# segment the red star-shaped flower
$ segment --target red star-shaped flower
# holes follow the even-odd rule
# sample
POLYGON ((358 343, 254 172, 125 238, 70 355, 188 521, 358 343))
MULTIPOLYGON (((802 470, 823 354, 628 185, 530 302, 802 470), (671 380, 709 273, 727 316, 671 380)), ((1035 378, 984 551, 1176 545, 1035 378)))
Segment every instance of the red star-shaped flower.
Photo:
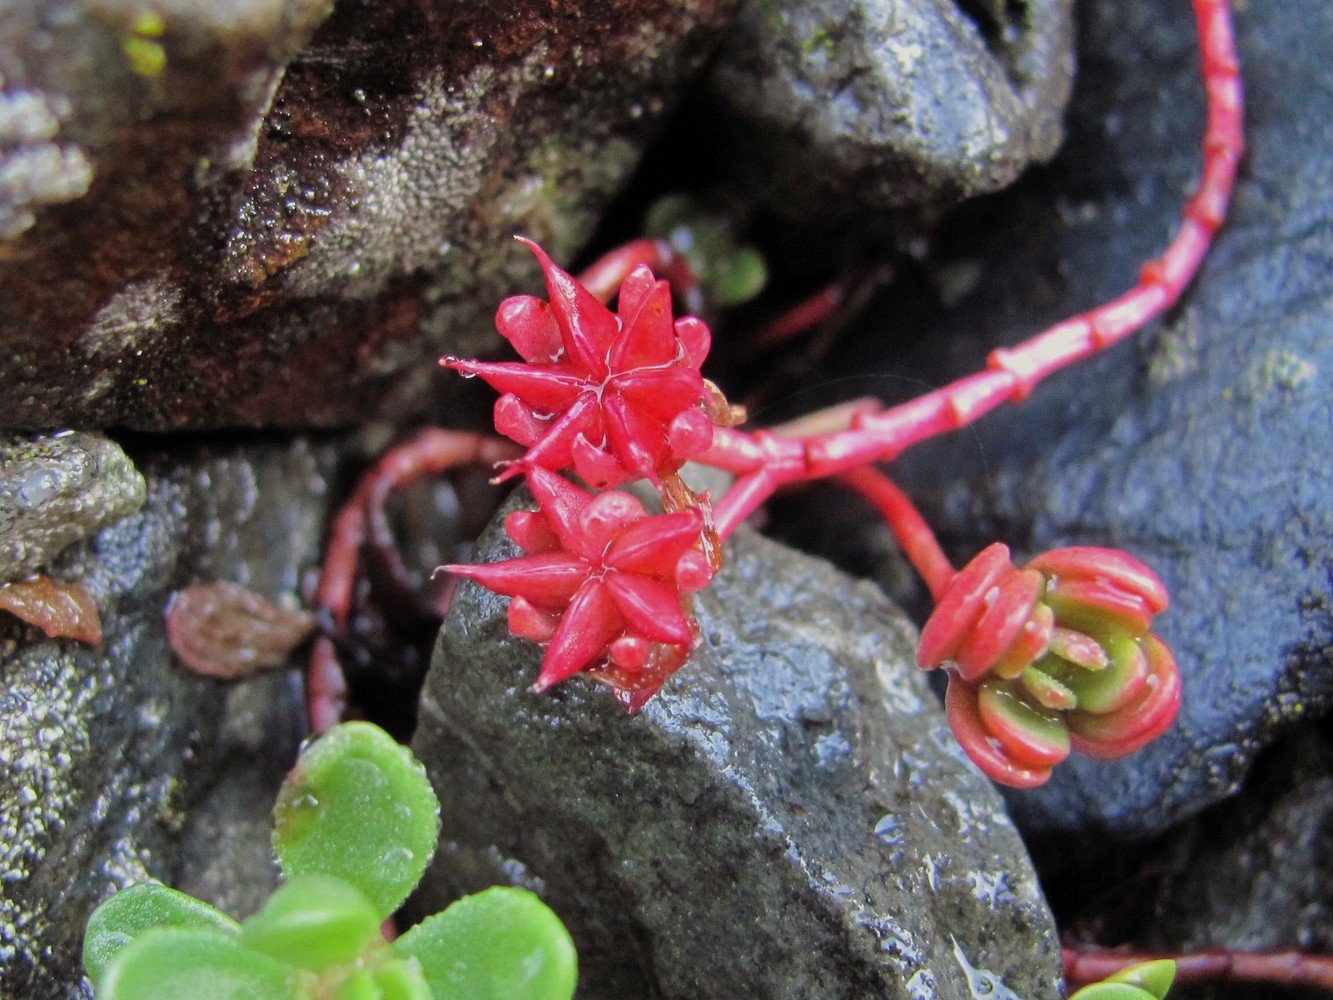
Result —
POLYGON ((572 468, 590 485, 600 489, 644 477, 656 482, 711 446, 714 424, 709 411, 711 398, 699 370, 712 340, 707 327, 697 318, 672 319, 670 289, 644 265, 633 270, 620 286, 617 313, 613 313, 529 240, 521 240, 536 254, 545 275, 550 302, 526 295, 508 298, 497 311, 497 328, 523 358, 524 362, 488 363, 445 357, 441 363, 465 375, 479 375, 502 394, 495 407, 496 430, 529 448, 519 466, 538 466, 554 471, 572 468))
POLYGON ((547 645, 535 691, 540 691, 580 671, 589 671, 617 689, 628 708, 639 708, 684 660, 695 641, 695 630, 682 605, 682 595, 705 586, 713 574, 711 563, 698 546, 704 526, 703 514, 697 510, 650 516, 635 497, 617 490, 592 496, 543 467, 528 468, 528 485, 541 509, 510 513, 505 522, 506 532, 528 555, 488 565, 443 567, 510 598, 508 616, 511 633, 547 645))

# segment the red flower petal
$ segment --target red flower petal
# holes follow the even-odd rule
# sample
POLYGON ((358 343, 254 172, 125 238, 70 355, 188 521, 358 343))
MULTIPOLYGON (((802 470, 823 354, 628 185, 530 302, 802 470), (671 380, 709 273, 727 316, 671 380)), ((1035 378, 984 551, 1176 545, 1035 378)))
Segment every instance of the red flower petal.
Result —
POLYGON ((497 311, 496 328, 527 362, 554 363, 560 360, 563 350, 558 326, 547 302, 531 295, 517 295, 504 300, 497 311))
POLYGON ((541 610, 521 596, 515 596, 510 601, 507 613, 508 626, 511 634, 517 637, 544 644, 553 638, 560 620, 560 615, 555 612, 541 610))
POLYGON ((677 320, 674 325, 676 334, 686 358, 691 366, 696 369, 701 368, 709 352, 711 345, 711 333, 706 325, 697 317, 688 316, 677 320))
POLYGON ((1054 614, 1048 606, 1039 602, 1034 606, 1028 619, 1023 625, 1014 639, 992 666, 992 674, 1006 679, 1017 677, 1047 651, 1054 631, 1054 614))
POLYGON ((643 478, 656 479, 659 466, 666 457, 665 436, 661 428, 646 418, 618 394, 607 393, 603 398, 604 420, 611 450, 625 468, 643 478))
POLYGON ((641 670, 647 665, 653 645, 652 641, 636 636, 624 636, 613 641, 608 648, 610 660, 616 666, 626 670, 641 670))
POLYGON ((703 527, 703 517, 697 510, 653 516, 626 527, 615 539, 607 550, 603 560, 606 565, 624 572, 654 576, 666 580, 674 579, 680 559, 698 540, 703 527))
POLYGON ((559 608, 569 600, 588 576, 589 568, 585 561, 568 552, 552 552, 479 565, 447 565, 442 567, 445 571, 470 579, 499 594, 512 597, 521 596, 538 605, 550 608, 559 608))
POLYGON ((618 292, 618 302, 617 311, 622 321, 622 328, 628 325, 628 321, 639 311, 645 298, 653 292, 658 282, 648 265, 640 264, 631 270, 622 282, 618 292))
POLYGON ((559 540, 541 511, 533 511, 521 510, 512 512, 507 515, 504 522, 506 532, 513 541, 531 555, 559 550, 560 546, 559 540))
POLYGON ((493 420, 497 432, 521 445, 529 446, 536 442, 550 427, 550 422, 541 420, 535 417, 531 408, 511 393, 499 397, 494 405, 493 420))
POLYGON ((567 552, 580 552, 580 539, 579 518, 582 512, 592 500, 592 496, 545 467, 534 466, 527 469, 527 483, 552 529, 567 552))
POLYGON ((679 591, 687 593, 699 590, 708 585, 715 572, 714 568, 708 557, 701 551, 691 550, 682 555, 676 566, 675 581, 679 591))
POLYGON ((605 585, 626 623, 632 631, 657 642, 682 645, 691 641, 692 635, 681 607, 678 593, 673 586, 642 576, 612 572, 603 577, 605 585))
POLYGON ((700 455, 711 447, 713 443, 715 425, 705 412, 695 407, 680 412, 672 421, 668 430, 669 449, 674 460, 690 459, 700 455))
POLYGON ((579 517, 579 528, 582 539, 582 550, 599 565, 603 562, 605 553, 612 540, 634 523, 647 520, 647 515, 641 502, 630 494, 614 490, 597 495, 582 512, 579 517))
POLYGON ((532 241, 519 237, 519 241, 525 244, 536 256, 545 276, 551 306, 570 360, 576 360, 594 382, 602 382, 608 375, 607 357, 620 329, 619 320, 574 278, 554 264, 544 250, 532 241))
POLYGON ((518 362, 478 362, 446 358, 442 364, 466 375, 477 375, 499 392, 513 394, 538 412, 546 411, 554 414, 564 412, 587 388, 586 380, 566 370, 558 370, 551 366, 541 366, 518 362))
POLYGON ((623 631, 623 621, 602 581, 594 578, 587 581, 574 596, 565 612, 546 652, 539 676, 532 689, 539 692, 600 661, 605 654, 607 645, 623 631))
POLYGON ((624 467, 617 458, 603 448, 593 444, 581 433, 574 440, 570 450, 574 469, 578 476, 594 488, 605 489, 639 478, 624 467))
POLYGON ((575 441, 581 435, 600 439, 603 435, 600 407, 595 394, 590 391, 580 395, 572 406, 550 424, 539 439, 530 446, 523 459, 528 466, 555 469, 568 468, 572 461, 572 449, 575 441))
POLYGON ((662 368, 639 368, 614 375, 608 384, 608 390, 619 394, 635 409, 663 424, 670 422, 680 412, 695 406, 703 400, 705 393, 703 379, 695 369, 675 365, 662 368))
MULTIPOLYGON (((675 360, 678 352, 678 343, 672 321, 670 289, 666 281, 657 281, 647 294, 638 297, 638 301, 629 303, 632 311, 628 311, 622 295, 620 313, 624 327, 611 355, 611 369, 621 372, 648 366, 665 366, 675 360)), ((649 270, 642 266, 633 273, 649 270)))

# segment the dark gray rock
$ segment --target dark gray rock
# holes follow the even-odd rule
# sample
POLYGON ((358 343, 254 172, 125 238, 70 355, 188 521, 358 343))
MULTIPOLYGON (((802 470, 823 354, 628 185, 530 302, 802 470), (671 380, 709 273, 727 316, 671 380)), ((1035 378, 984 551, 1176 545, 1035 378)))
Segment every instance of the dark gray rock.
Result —
POLYGON ((561 260, 572 258, 730 16, 734 0, 644 0, 606 5, 466 2, 430 5, 374 0, 252 0, 223 4, 140 4, 30 0, 0 7, 0 323, 0 412, 10 427, 125 426, 144 428, 345 424, 377 415, 399 422, 440 407, 440 354, 472 355, 499 343, 491 322, 498 300, 522 287, 539 287, 537 266, 511 236, 525 232, 561 260))
MULTIPOLYGON (((992 789, 961 756, 921 675, 910 666, 912 630, 876 590, 752 534, 739 533, 728 546, 728 566, 695 605, 704 640, 691 661, 637 717, 626 717, 607 693, 581 677, 541 697, 524 690, 535 676, 540 650, 507 635, 504 599, 464 584, 441 633, 413 745, 443 801, 443 841, 416 903, 426 913, 485 885, 507 881, 535 887, 567 922, 579 947, 582 997, 945 998, 1059 996, 1058 944, 1024 851, 992 789)), ((482 562, 515 554, 493 527, 479 549, 482 562)))
POLYGON ((0 581, 15 579, 36 571, 70 544, 99 531, 142 507, 145 494, 145 482, 121 448, 109 439, 84 431, 33 436, 13 434, 0 435, 0 581))
POLYGON ((44 638, 10 618, 0 622, 0 878, 0 996, 58 1000, 87 995, 80 960, 83 927, 92 908, 115 888, 151 877, 175 882, 178 854, 207 861, 179 874, 180 884, 237 909, 272 888, 274 868, 257 846, 282 771, 293 761, 303 724, 299 691, 288 674, 262 679, 259 689, 233 688, 191 676, 175 663, 167 645, 163 615, 170 591, 193 582, 230 579, 273 597, 300 592, 300 575, 317 557, 330 448, 265 444, 143 457, 149 492, 143 509, 69 549, 55 563, 61 575, 80 577, 98 602, 106 637, 98 648, 44 638), (226 858, 238 856, 245 876, 217 874, 226 858), (226 885, 246 878, 252 886, 226 885))
POLYGON ((957 202, 960 198, 1005 187, 1029 164, 1050 158, 1062 137, 1061 116, 1069 91, 1073 68, 1071 0, 1036 0, 1015 4, 978 4, 947 0, 746 0, 709 77, 709 92, 726 119, 715 128, 723 170, 744 176, 761 204, 803 221, 857 218, 875 210, 957 202))
POLYGON ((1200 950, 1228 947, 1248 951, 1279 951, 1294 948, 1326 956, 1333 948, 1333 750, 1327 734, 1308 727, 1265 758, 1254 771, 1254 779, 1235 801, 1224 803, 1183 827, 1161 851, 1163 877, 1154 892, 1152 924, 1145 928, 1145 945, 1200 950))
MULTIPOLYGON (((895 467, 962 560, 998 536, 1026 555, 1060 544, 1101 544, 1126 548, 1159 571, 1174 597, 1159 631, 1176 652, 1185 680, 1181 719, 1161 740, 1127 760, 1105 764, 1080 759, 1060 768, 1046 789, 1012 799, 1020 825, 1032 833, 1085 830, 1142 836, 1158 832, 1236 790, 1256 752, 1294 722, 1326 710, 1333 697, 1333 622, 1328 550, 1333 533, 1333 479, 1328 461, 1333 332, 1329 259, 1333 251, 1333 114, 1324 85, 1333 43, 1328 9, 1282 0, 1247 10, 1238 21, 1250 141, 1233 213, 1200 277, 1177 309, 1142 337, 1043 385, 1027 404, 995 413, 969 431, 915 450, 895 467)), ((905 294, 877 316, 877 340, 839 358, 841 371, 919 373, 935 385, 980 366, 987 350, 1106 300, 1132 285, 1140 262, 1161 251, 1199 167, 1203 107, 1188 9, 1136 2, 1086 2, 1081 78, 1070 119, 1070 144, 1053 167, 1015 191, 958 216, 941 234, 930 266, 941 287, 964 271, 974 277, 952 311, 931 316, 919 354, 885 359, 883 331, 924 308, 905 294)))

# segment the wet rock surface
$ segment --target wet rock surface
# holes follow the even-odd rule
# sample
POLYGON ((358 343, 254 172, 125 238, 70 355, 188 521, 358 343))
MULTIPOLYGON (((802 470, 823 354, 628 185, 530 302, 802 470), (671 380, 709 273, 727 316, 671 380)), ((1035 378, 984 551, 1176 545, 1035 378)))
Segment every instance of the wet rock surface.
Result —
POLYGON ((797 0, 781 3, 745 1, 709 75, 707 91, 723 112, 715 128, 721 171, 741 175, 761 204, 807 223, 832 215, 843 220, 871 211, 950 202, 1010 184, 1027 165, 1052 156, 1061 138, 1061 116, 1073 74, 1070 0, 1037 0, 1016 4, 975 4, 944 0, 797 0))
POLYGON ((35 572, 72 543, 93 534, 139 509, 145 499, 145 482, 121 447, 105 437, 85 432, 66 432, 47 435, 0 434, 0 581, 11 580, 35 572))
POLYGON ((293 761, 303 722, 299 692, 286 675, 263 678, 259 689, 233 688, 189 676, 175 662, 167 646, 163 616, 170 591, 188 583, 219 578, 234 580, 273 597, 299 592, 301 572, 315 559, 322 526, 323 479, 332 466, 328 449, 299 442, 292 446, 256 444, 198 450, 186 455, 137 454, 149 482, 144 509, 66 551, 55 563, 60 573, 81 578, 98 601, 106 636, 97 648, 51 640, 7 617, 0 624, 0 870, 5 874, 0 906, 0 996, 58 1000, 86 995, 81 966, 82 930, 89 913, 112 889, 151 877, 185 886, 239 910, 271 889, 274 870, 267 858, 267 818, 281 773, 293 761), (215 874, 239 856, 245 878, 215 874), (177 858, 196 859, 179 872, 177 858))
MULTIPOLYGON (((581 997, 966 997, 981 995, 1055 998, 1059 950, 1024 851, 994 791, 959 755, 924 679, 909 665, 912 631, 876 590, 756 536, 740 533, 729 545, 727 567, 695 607, 704 639, 692 660, 638 717, 626 718, 608 694, 580 677, 541 697, 524 690, 535 676, 540 650, 507 635, 503 599, 465 584, 440 636, 414 745, 443 801, 444 841, 417 901, 424 913, 496 881, 534 886, 570 926, 580 952, 581 997)), ((476 557, 486 562, 514 554, 511 544, 492 527, 476 557)))
MULTIPOLYGON (((1235 791, 1258 750, 1296 722, 1326 710, 1333 696, 1328 540, 1333 537, 1333 482, 1326 459, 1330 422, 1328 379, 1333 367, 1328 259, 1333 189, 1329 116, 1316 113, 1333 41, 1329 11, 1281 1, 1239 12, 1238 37, 1247 91, 1248 147, 1231 220, 1183 303, 1146 335, 1044 385, 1025 405, 996 412, 971 430, 917 449, 895 466, 961 561, 998 536, 1027 556, 1059 544, 1097 544, 1124 547, 1159 571, 1173 595, 1159 628, 1181 662, 1185 694, 1180 720, 1159 742, 1121 762, 1075 761, 1060 768, 1046 789, 1011 799, 1021 826, 1030 833, 1109 832, 1123 836, 1150 836, 1235 791)), ((1189 11, 1147 3, 1083 3, 1082 74, 1070 118, 1071 142, 1052 168, 1008 194, 963 213, 940 234, 930 272, 940 297, 958 299, 947 314, 906 297, 887 303, 876 321, 878 339, 838 359, 864 392, 866 370, 921 374, 934 385, 977 368, 989 348, 1038 332, 1044 325, 1108 299, 1131 285, 1140 263, 1164 247, 1199 165, 1202 107, 1189 11), (886 363, 883 332, 920 319, 927 345, 886 363)))
POLYGON ((434 409, 442 381, 433 363, 443 352, 470 355, 497 342, 490 323, 496 301, 537 277, 536 267, 509 237, 523 231, 563 260, 577 251, 730 13, 731 0, 644 0, 616 5, 341 3, 255 0, 227 5, 168 4, 158 8, 62 0, 0 9, 0 239, 0 411, 13 427, 125 425, 142 429, 247 425, 326 425, 434 409))

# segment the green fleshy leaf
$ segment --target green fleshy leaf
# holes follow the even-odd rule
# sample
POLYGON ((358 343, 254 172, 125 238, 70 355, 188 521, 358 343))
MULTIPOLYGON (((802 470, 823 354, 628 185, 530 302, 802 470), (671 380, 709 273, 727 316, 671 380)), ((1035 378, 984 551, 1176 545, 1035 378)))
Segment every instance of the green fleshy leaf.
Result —
POLYGON ((273 843, 283 872, 289 880, 307 874, 326 875, 346 881, 366 896, 380 917, 386 917, 397 908, 420 879, 435 848, 439 829, 439 805, 420 762, 378 727, 361 721, 336 726, 311 745, 302 755, 284 783, 275 806, 273 843))
POLYGON ((767 268, 764 258, 756 249, 747 246, 741 247, 717 260, 709 275, 714 300, 720 307, 732 307, 751 300, 762 291, 767 281, 767 268))
POLYGON ((377 989, 379 1000, 433 1000, 433 995, 419 964, 414 958, 409 957, 387 963, 374 970, 374 982, 377 989))
POLYGON ((520 888, 496 887, 462 899, 408 931, 391 946, 396 953, 416 957, 435 1000, 570 1000, 577 982, 577 960, 573 942, 561 921, 536 895, 520 888))
POLYGON ((1095 714, 1105 714, 1126 703, 1142 689, 1149 672, 1149 665, 1137 639, 1124 635, 1112 637, 1104 644, 1111 658, 1107 669, 1092 671, 1077 671, 1068 676, 1066 683, 1077 695, 1079 709, 1095 714))
POLYGON ((1155 1000, 1152 994, 1136 986, 1122 983, 1113 983, 1103 982, 1085 987, 1074 994, 1069 1000, 1155 1000))
POLYGON ((242 947, 236 935, 215 929, 158 927, 144 933, 118 953, 105 970, 96 992, 97 1000, 161 1000, 175 997, 184 1000, 291 1000, 295 971, 276 960, 242 947))
POLYGON ((334 995, 334 1000, 381 1000, 380 992, 370 971, 365 969, 355 969, 348 974, 334 995))
POLYGON ((1174 982, 1176 971, 1176 962, 1169 959, 1157 959, 1128 967, 1108 977, 1104 982, 1111 983, 1122 983, 1138 987, 1148 992, 1157 1000, 1163 1000, 1174 982))
POLYGON ((321 875, 302 875, 279 887, 260 910, 242 924, 241 941, 244 946, 300 968, 316 972, 335 964, 351 962, 372 942, 380 939, 381 917, 361 892, 343 880, 321 875))
POLYGON ((85 932, 82 960, 88 976, 95 987, 99 984, 109 963, 127 946, 146 932, 155 928, 203 928, 234 936, 240 930, 237 922, 208 904, 189 895, 157 883, 142 883, 118 892, 99 905, 89 919, 85 932))

